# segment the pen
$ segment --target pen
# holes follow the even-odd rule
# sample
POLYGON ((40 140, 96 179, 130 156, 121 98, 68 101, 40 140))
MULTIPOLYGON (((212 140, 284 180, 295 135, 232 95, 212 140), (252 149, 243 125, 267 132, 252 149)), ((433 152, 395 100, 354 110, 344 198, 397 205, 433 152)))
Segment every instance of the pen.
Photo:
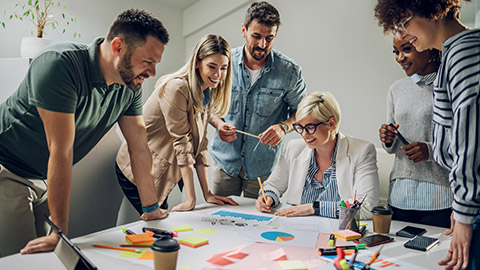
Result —
POLYGON ((333 248, 351 249, 366 249, 366 244, 355 244, 357 245, 341 246, 337 246, 333 248))
POLYGON ((265 203, 267 203, 267 199, 265 193, 262 182, 260 178, 261 177, 257 177, 259 185, 261 189, 263 197, 265 203))
POLYGON ((177 232, 173 232, 157 228, 145 227, 143 227, 142 230, 144 232, 149 231, 153 233, 154 233, 153 237, 159 237, 163 235, 167 235, 173 237, 177 237, 178 235, 178 233, 177 232))
POLYGON ((354 263, 358 254, 358 249, 356 249, 354 254, 351 260, 350 261, 349 266, 348 264, 349 268, 347 269, 354 269, 354 263))
POLYGON ((117 250, 133 252, 139 253, 140 251, 141 250, 135 249, 127 248, 111 246, 103 245, 93 245, 93 247, 100 248, 110 249, 117 250))
POLYGON ((136 234, 134 232, 129 229, 125 227, 122 227, 122 232, 128 235, 131 235, 136 234))
MULTIPOLYGON (((337 253, 336 248, 319 248, 318 253, 318 255, 323 256, 327 256, 336 255, 337 253)), ((354 253, 356 249, 345 249, 344 252, 344 254, 349 255, 354 254, 354 253)))
POLYGON ((335 246, 335 236, 334 234, 330 234, 329 241, 328 240, 328 245, 332 247, 335 246))

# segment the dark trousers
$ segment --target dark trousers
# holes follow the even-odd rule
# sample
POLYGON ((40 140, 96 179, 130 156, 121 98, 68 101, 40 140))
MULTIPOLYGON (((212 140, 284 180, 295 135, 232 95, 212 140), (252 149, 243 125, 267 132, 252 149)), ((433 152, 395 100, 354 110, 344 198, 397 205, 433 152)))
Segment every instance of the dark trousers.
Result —
POLYGON ((390 206, 393 210, 393 214, 392 219, 402 221, 415 223, 428 225, 442 227, 446 228, 450 228, 450 218, 452 211, 450 208, 442 210, 428 211, 405 210, 397 208, 390 206))
MULTIPOLYGON (((117 162, 115 165, 117 178, 120 185, 125 195, 132 205, 137 211, 141 216, 142 212, 143 214, 142 205, 140 198, 137 187, 127 179, 120 169, 119 169, 117 162)), ((164 201, 160 207, 160 208, 164 209, 168 209, 168 204, 167 202, 168 196, 166 197, 164 201)))

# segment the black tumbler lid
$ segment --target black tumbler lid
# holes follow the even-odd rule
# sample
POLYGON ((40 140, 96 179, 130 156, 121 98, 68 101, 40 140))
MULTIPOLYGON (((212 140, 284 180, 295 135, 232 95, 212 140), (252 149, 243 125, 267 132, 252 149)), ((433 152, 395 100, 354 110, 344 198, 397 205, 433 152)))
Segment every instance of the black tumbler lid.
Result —
POLYGON ((388 206, 377 206, 373 208, 371 212, 378 215, 392 215, 393 213, 392 209, 388 206))
POLYGON ((178 241, 168 236, 167 236, 166 236, 156 239, 151 247, 152 251, 165 252, 171 252, 179 250, 180 248, 178 241))

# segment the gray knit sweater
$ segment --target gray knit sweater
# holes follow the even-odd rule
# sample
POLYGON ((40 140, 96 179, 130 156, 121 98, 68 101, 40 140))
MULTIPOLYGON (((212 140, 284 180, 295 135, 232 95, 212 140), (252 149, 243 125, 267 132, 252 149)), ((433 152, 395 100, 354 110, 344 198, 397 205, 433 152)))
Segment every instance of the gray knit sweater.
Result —
POLYGON ((394 82, 390 87, 387 99, 387 123, 399 124, 399 131, 409 143, 418 142, 423 142, 427 144, 429 149, 429 160, 416 163, 408 159, 408 156, 404 154, 404 150, 400 148, 402 145, 396 138, 390 148, 383 145, 384 149, 390 154, 395 153, 395 162, 390 177, 391 181, 398 178, 407 178, 449 186, 448 175, 448 171, 436 163, 432 158, 431 141, 432 143, 432 124, 433 102, 433 84, 426 85, 422 82, 418 85, 413 82, 409 76, 394 82))

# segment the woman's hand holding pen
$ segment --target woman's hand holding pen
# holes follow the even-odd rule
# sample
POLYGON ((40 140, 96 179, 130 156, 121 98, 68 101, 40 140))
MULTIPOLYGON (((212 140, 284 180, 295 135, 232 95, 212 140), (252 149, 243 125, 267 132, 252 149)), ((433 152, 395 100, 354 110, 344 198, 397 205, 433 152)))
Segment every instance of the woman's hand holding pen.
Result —
POLYGON ((258 197, 255 203, 256 209, 261 212, 271 213, 272 209, 271 205, 273 204, 273 200, 271 197, 267 196, 266 199, 266 203, 262 195, 261 197, 258 197))

